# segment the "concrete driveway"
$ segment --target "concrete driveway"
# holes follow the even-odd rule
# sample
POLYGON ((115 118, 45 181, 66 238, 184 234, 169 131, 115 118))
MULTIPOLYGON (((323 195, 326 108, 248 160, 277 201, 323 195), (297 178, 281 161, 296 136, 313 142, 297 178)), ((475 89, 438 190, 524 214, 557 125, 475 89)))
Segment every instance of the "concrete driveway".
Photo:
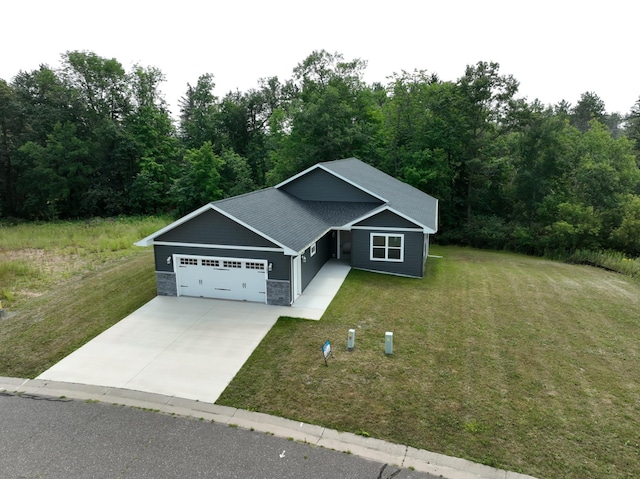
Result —
POLYGON ((37 379, 130 389, 214 403, 280 316, 288 316, 319 319, 340 287, 350 268, 346 265, 330 261, 321 270, 293 307, 279 307, 256 303, 182 297, 157 297, 41 374, 37 379))

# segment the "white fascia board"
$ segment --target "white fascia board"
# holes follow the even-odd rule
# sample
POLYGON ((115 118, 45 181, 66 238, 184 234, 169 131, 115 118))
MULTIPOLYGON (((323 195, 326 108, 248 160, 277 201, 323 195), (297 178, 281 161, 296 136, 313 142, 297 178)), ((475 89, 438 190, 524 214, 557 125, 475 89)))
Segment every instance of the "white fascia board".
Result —
POLYGON ((321 169, 330 174, 342 180, 360 190, 385 203, 388 203, 388 200, 378 195, 346 178, 332 170, 319 163, 312 166, 273 187, 277 189, 305 175, 311 171, 315 169, 321 169))
POLYGON ((341 229, 346 230, 351 229, 351 227, 355 224, 379 213, 389 208, 385 205, 382 205, 377 208, 376 208, 365 214, 346 224, 341 227, 341 229))
POLYGON ((297 253, 293 250, 280 242, 272 238, 248 224, 242 221, 220 208, 212 204, 211 207, 212 209, 244 227, 248 229, 256 234, 277 245, 282 248, 285 255, 296 255, 297 253))
POLYGON ((319 167, 321 165, 317 164, 314 165, 295 175, 289 178, 274 186, 275 189, 279 189, 280 187, 285 185, 297 179, 302 176, 306 175, 309 172, 319 167))
POLYGON ((424 229, 419 227, 413 228, 402 227, 400 228, 393 227, 363 226, 352 226, 350 230, 363 230, 370 231, 393 232, 419 232, 424 233, 424 229))
POLYGON ((139 241, 134 243, 134 245, 143 247, 150 246, 154 243, 154 239, 159 236, 181 225, 195 217, 210 209, 213 209, 213 205, 209 203, 170 224, 139 241))

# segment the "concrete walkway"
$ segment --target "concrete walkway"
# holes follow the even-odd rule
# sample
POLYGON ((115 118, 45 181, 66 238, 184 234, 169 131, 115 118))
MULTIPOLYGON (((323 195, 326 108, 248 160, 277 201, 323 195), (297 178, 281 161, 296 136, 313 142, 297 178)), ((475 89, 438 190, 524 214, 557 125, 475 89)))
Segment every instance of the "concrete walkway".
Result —
POLYGON ((322 316, 337 293, 349 272, 351 268, 347 263, 334 259, 330 259, 319 271, 304 291, 296 300, 291 307, 291 311, 285 315, 311 319, 319 320, 322 316))
POLYGON ((494 468, 469 461, 372 438, 367 438, 357 435, 259 413, 171 396, 167 396, 115 388, 92 386, 34 379, 34 380, 0 377, 0 392, 4 391, 17 394, 27 394, 46 397, 64 397, 83 401, 94 400, 107 403, 154 410, 163 413, 204 419, 254 430, 319 446, 353 454, 373 460, 419 471, 450 479, 536 479, 530 476, 494 468))

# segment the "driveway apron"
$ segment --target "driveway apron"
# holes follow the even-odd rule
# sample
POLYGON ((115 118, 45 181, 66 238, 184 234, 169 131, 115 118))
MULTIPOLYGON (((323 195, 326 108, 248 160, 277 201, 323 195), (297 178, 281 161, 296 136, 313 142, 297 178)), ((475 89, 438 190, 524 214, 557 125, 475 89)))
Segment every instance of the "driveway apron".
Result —
POLYGON ((345 266, 337 272, 335 266, 327 264, 318 274, 308 289, 315 283, 319 286, 314 296, 300 297, 299 307, 279 307, 256 303, 185 297, 157 297, 41 374, 37 379, 130 389, 214 403, 281 315, 319 319, 344 280, 350 268, 345 266))

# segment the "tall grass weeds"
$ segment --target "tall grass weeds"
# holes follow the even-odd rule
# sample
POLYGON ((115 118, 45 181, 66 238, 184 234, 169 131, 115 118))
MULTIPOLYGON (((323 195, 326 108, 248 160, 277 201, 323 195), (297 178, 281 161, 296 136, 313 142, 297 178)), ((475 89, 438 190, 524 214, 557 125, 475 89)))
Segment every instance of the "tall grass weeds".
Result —
POLYGON ((42 223, 21 223, 14 225, 6 223, 0 223, 0 250, 37 249, 49 250, 62 249, 80 254, 133 249, 133 243, 168 224, 171 220, 161 217, 118 217, 116 218, 98 218, 82 221, 61 221, 42 223))
POLYGON ((104 264, 115 260, 134 256, 142 250, 133 244, 169 223, 171 219, 160 217, 118 217, 116 218, 96 218, 88 220, 70 221, 19 223, 0 222, 0 300, 5 300, 6 305, 17 306, 21 300, 37 296, 47 291, 56 283, 94 270, 104 264))
POLYGON ((579 264, 588 265, 601 268, 633 277, 640 277, 640 258, 627 258, 624 253, 610 250, 595 251, 583 250, 576 250, 564 255, 558 255, 553 259, 560 259, 571 264, 579 264))

